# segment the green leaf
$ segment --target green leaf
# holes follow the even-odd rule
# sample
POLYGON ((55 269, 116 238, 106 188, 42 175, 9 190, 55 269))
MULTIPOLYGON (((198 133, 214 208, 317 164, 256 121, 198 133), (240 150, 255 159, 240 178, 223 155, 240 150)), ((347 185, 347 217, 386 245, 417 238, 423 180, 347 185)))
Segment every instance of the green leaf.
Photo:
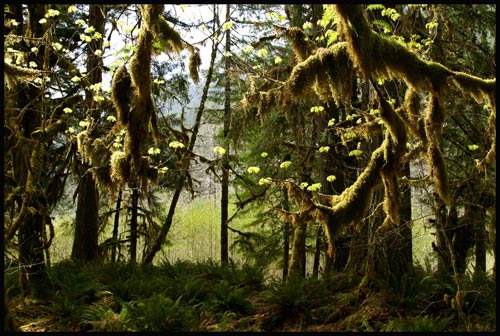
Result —
POLYGON ((392 32, 393 30, 392 26, 387 22, 382 20, 377 19, 372 21, 373 25, 377 26, 383 29, 388 32, 392 32))
POLYGON ((363 152, 362 150, 356 149, 357 150, 353 150, 349 152, 349 156, 358 156, 362 154, 363 152))
POLYGON ((371 11, 378 10, 382 10, 386 8, 383 4, 371 4, 367 6, 367 10, 371 11))

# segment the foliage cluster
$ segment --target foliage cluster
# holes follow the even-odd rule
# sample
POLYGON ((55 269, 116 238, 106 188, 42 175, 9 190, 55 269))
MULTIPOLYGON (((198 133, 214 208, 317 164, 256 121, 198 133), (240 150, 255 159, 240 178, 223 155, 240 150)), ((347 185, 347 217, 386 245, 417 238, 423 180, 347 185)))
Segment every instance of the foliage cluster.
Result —
MULTIPOLYGON (((396 281, 397 292, 389 285, 380 284, 382 294, 366 297, 358 291, 359 276, 345 273, 333 273, 322 279, 292 277, 285 283, 278 280, 266 280, 261 269, 256 267, 232 265, 223 268, 215 262, 193 263, 180 261, 174 264, 165 264, 158 266, 132 266, 128 264, 93 264, 81 265, 70 262, 58 263, 48 269, 50 280, 42 297, 33 303, 36 307, 48 307, 57 322, 54 328, 64 328, 70 324, 76 330, 101 331, 308 331, 326 325, 334 330, 355 331, 459 331, 465 329, 463 322, 451 305, 450 297, 453 293, 454 283, 448 275, 417 267, 405 278, 396 281)), ((492 330, 496 324, 495 281, 489 277, 472 276, 469 272, 462 280, 468 314, 466 318, 472 330, 483 331, 492 330)), ((20 302, 21 296, 15 290, 16 284, 15 275, 10 274, 5 277, 10 302, 20 302)), ((11 306, 16 323, 22 317, 23 311, 11 306)))

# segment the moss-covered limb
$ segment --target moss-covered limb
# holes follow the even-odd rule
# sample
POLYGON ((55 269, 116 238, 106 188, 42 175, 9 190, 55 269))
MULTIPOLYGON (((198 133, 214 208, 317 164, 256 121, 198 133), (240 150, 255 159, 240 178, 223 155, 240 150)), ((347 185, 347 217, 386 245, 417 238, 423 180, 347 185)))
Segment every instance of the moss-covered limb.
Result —
POLYGON ((159 37, 160 45, 167 50, 172 51, 179 53, 183 50, 185 45, 179 33, 171 27, 169 23, 165 19, 161 14, 158 21, 158 28, 155 32, 155 36, 159 37))
POLYGON ((352 92, 352 66, 347 51, 347 43, 341 42, 327 48, 322 48, 316 49, 315 53, 309 56, 303 61, 297 64, 293 69, 285 85, 286 90, 290 92, 293 97, 301 97, 308 93, 312 87, 317 95, 324 100, 329 100, 332 95, 337 103, 344 97, 348 97, 352 92))
POLYGON ((391 78, 398 78, 402 77, 405 81, 419 89, 424 89, 430 91, 439 92, 441 88, 446 82, 452 72, 445 67, 438 63, 421 60, 417 55, 398 42, 388 38, 379 35, 372 31, 370 26, 364 16, 361 5, 335 5, 335 8, 340 17, 339 32, 348 43, 348 50, 355 65, 364 78, 368 78, 373 75, 391 78))
POLYGON ((407 136, 405 123, 401 116, 398 114, 385 98, 384 95, 375 82, 371 78, 371 82, 379 98, 379 106, 380 116, 389 131, 392 141, 390 146, 394 156, 394 162, 387 162, 388 164, 392 164, 397 169, 399 169, 399 161, 406 149, 407 136))
POLYGON ((372 153, 371 159, 367 166, 354 184, 344 190, 340 195, 335 198, 336 203, 333 206, 333 210, 331 219, 326 226, 326 231, 329 245, 332 246, 335 239, 347 226, 353 223, 356 225, 365 217, 371 202, 373 191, 380 181, 379 173, 385 163, 384 154, 385 148, 388 144, 387 138, 380 147, 372 153))
POLYGON ((21 67, 4 61, 4 74, 5 82, 7 85, 8 89, 13 90, 20 80, 33 80, 43 73, 42 71, 28 68, 21 67))
POLYGON ((430 143, 427 149, 426 158, 429 164, 430 168, 430 175, 433 181, 435 188, 436 192, 444 203, 447 204, 449 203, 449 186, 448 173, 440 147, 434 143, 430 143))
POLYGON ((364 16, 361 5, 339 4, 334 7, 340 18, 339 31, 348 44, 348 50, 354 63, 362 75, 367 78, 371 75, 383 75, 389 78, 403 78, 408 84, 413 86, 417 89, 421 89, 438 94, 451 78, 466 92, 472 94, 477 100, 483 95, 490 96, 496 86, 496 79, 484 79, 459 72, 452 71, 439 63, 422 60, 414 53, 398 42, 377 34, 371 30, 370 26, 364 16))
POLYGON ((301 28, 297 27, 292 27, 285 32, 285 36, 292 42, 293 49, 296 56, 299 62, 305 61, 314 51, 317 47, 315 43, 308 38, 301 28))

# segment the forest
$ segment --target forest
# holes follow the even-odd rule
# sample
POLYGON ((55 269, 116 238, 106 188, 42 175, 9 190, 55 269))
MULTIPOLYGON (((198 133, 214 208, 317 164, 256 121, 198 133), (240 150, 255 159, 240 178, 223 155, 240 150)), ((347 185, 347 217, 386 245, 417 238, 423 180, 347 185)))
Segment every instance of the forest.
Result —
POLYGON ((160 332, 164 331, 345 332, 496 332, 496 5, 490 4, 86 4, 8 3, 4 4, 3 251, 4 333, 41 331, 160 332))

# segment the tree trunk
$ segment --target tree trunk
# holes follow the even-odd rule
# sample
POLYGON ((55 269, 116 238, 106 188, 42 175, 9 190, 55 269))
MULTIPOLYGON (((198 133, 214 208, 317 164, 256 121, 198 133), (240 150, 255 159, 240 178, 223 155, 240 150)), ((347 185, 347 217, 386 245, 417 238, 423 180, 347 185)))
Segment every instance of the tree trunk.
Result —
POLYGON ((324 232, 322 226, 318 226, 316 233, 315 252, 314 251, 313 268, 312 275, 314 278, 318 278, 320 265, 320 260, 321 254, 323 250, 323 242, 324 232))
POLYGON ((121 207, 122 195, 122 191, 120 190, 118 194, 116 205, 114 223, 112 236, 112 240, 113 246, 112 244, 111 261, 112 263, 116 262, 116 253, 118 242, 119 219, 120 215, 121 207))
MULTIPOLYGON (((284 224, 283 238, 284 242, 283 249, 283 270, 282 277, 283 281, 287 281, 286 280, 288 273, 290 254, 290 225, 289 221, 285 221, 284 224)), ((286 211, 290 210, 288 195, 286 187, 282 187, 282 193, 281 208, 286 211)))
MULTIPOLYGON (((6 93, 6 108, 14 113, 11 117, 19 118, 22 124, 17 129, 16 137, 21 141, 27 139, 31 141, 24 141, 26 147, 21 149, 25 154, 18 166, 14 167, 17 185, 23 190, 23 195, 18 198, 19 213, 12 228, 7 234, 6 240, 10 239, 17 232, 19 248, 19 261, 20 265, 19 280, 19 286, 22 295, 37 294, 38 287, 47 276, 45 271, 44 248, 44 227, 46 223, 43 214, 48 211, 43 205, 47 204, 42 191, 42 172, 47 159, 45 153, 46 148, 42 140, 32 138, 32 133, 43 126, 41 111, 42 102, 40 98, 42 94, 40 89, 32 85, 19 84, 6 93)), ((41 38, 44 34, 43 27, 38 22, 45 15, 45 4, 28 4, 28 19, 25 34, 28 38, 41 38)), ((15 15, 19 15, 22 24, 21 6, 9 5, 15 15)), ((38 64, 43 64, 43 56, 30 56, 28 61, 34 61, 38 64)), ((19 35, 23 35, 23 31, 18 31, 19 35)), ((20 46, 21 51, 27 46, 20 46)), ((21 23, 19 30, 24 27, 21 23)), ((45 48, 42 44, 40 49, 45 48)), ((43 55, 42 50, 39 55, 43 55)))
POLYGON ((301 223, 301 225, 295 227, 294 231, 294 235, 292 253, 289 266, 288 275, 298 275, 305 278, 305 267, 306 257, 305 259, 306 252, 305 248, 307 227, 307 223, 301 223))
MULTIPOLYGON (((224 110, 223 133, 224 144, 227 146, 223 159, 222 170, 221 193, 221 262, 223 266, 229 263, 228 243, 228 204, 229 182, 229 164, 228 160, 229 150, 229 141, 228 137, 230 124, 231 112, 231 83, 230 79, 231 57, 225 57, 225 97, 224 110)), ((230 34, 231 29, 226 29, 226 44, 225 48, 226 54, 230 54, 231 49, 230 34)), ((226 22, 230 22, 230 5, 226 4, 226 22)))
POLYGON ((78 187, 78 193, 76 215, 76 225, 71 257, 74 260, 86 262, 96 259, 98 248, 98 196, 92 174, 90 172, 83 174, 78 187))
POLYGON ((132 265, 136 265, 137 255, 137 245, 138 235, 137 231, 138 225, 138 206, 139 192, 137 188, 134 188, 132 192, 132 204, 131 211, 130 234, 130 262, 132 265))
MULTIPOLYGON (((86 262, 93 260, 97 257, 98 243, 98 229, 99 215, 98 211, 99 195, 95 182, 90 173, 84 173, 89 167, 82 162, 79 169, 83 171, 83 176, 80 183, 76 213, 75 234, 72 255, 72 259, 86 262)), ((86 64, 88 81, 92 84, 102 83, 102 58, 94 54, 94 50, 102 50, 102 39, 93 40, 88 44, 86 64)), ((96 31, 104 35, 104 30, 106 10, 104 5, 89 5, 89 26, 93 26, 96 31)), ((99 120, 101 111, 99 107, 93 99, 94 93, 86 88, 86 101, 88 108, 95 120, 99 120)))

